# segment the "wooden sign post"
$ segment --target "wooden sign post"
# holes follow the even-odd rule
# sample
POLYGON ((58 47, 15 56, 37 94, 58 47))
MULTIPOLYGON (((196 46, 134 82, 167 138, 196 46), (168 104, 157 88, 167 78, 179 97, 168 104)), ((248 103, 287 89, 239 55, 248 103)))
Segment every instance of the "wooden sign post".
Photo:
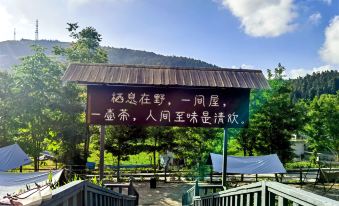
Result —
POLYGON ((145 87, 92 85, 88 87, 88 97, 87 122, 90 124, 97 124, 101 125, 100 132, 100 179, 103 179, 104 163, 104 145, 105 125, 144 125, 194 127, 219 127, 224 128, 223 149, 223 164, 222 185, 226 187, 227 161, 227 128, 234 127, 244 127, 248 121, 249 101, 249 89, 220 88, 216 89, 208 88, 197 88, 145 87))
MULTIPOLYGON (((198 68, 155 66, 127 65, 101 64, 86 64, 74 63, 69 66, 61 80, 68 82, 74 82, 87 85, 88 90, 87 103, 87 123, 94 125, 142 125, 194 127, 215 127, 224 128, 224 158, 223 185, 226 186, 227 159, 227 128, 238 128, 247 126, 249 111, 249 96, 251 88, 266 89, 271 88, 260 70, 233 69, 221 68, 198 68)), ((104 150, 104 126, 101 131, 101 154, 104 150)), ((100 160, 100 173, 102 178, 104 161, 100 160)), ((103 154, 99 155, 103 158, 103 154)))

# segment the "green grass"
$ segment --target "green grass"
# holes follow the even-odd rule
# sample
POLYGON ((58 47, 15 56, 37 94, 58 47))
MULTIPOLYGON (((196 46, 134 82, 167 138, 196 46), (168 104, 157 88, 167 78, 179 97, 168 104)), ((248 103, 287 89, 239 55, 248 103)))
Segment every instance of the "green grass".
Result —
MULTIPOLYGON (((141 164, 153 164, 153 154, 151 153, 142 152, 136 155, 131 155, 129 156, 129 160, 120 162, 123 165, 129 165, 134 164, 132 165, 141 164)), ((105 164, 108 165, 117 165, 117 157, 115 157, 110 153, 105 152, 105 164)), ((97 151, 93 151, 90 156, 87 160, 89 162, 94 162, 97 164, 99 163, 99 159, 100 155, 99 156, 99 151, 95 150, 97 151)), ((158 152, 156 156, 158 162, 159 155, 158 152)))
MULTIPOLYGON (((54 162, 51 160, 46 160, 42 165, 41 163, 39 168, 45 170, 49 170, 47 169, 54 170, 55 168, 55 162, 54 162), (47 164, 44 164, 45 163, 47 164)), ((23 166, 23 173, 30 172, 34 171, 34 164, 33 162, 31 163, 23 166)), ((18 168, 16 169, 10 170, 10 172, 18 172, 21 170, 18 168)), ((62 166, 59 162, 58 164, 58 168, 61 168, 62 166)))

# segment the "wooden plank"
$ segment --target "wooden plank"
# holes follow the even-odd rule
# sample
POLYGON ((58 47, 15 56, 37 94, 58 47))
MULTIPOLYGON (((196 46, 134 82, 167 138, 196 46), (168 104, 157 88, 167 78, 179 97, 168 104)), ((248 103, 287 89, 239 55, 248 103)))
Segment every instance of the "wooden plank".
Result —
POLYGON ((275 206, 275 196, 277 196, 273 193, 269 193, 269 201, 268 205, 271 206, 275 206))
POLYGON ((278 206, 288 206, 288 200, 284 198, 281 196, 279 196, 278 199, 278 206))
MULTIPOLYGON (((62 79, 64 81, 74 81, 84 83, 93 83, 124 84, 135 84, 136 80, 148 85, 170 85, 193 86, 226 87, 230 82, 225 82, 223 76, 232 76, 234 73, 242 84, 238 87, 245 88, 252 88, 255 84, 259 88, 269 88, 266 80, 261 71, 257 70, 247 70, 243 69, 239 70, 235 69, 219 68, 178 68, 159 66, 122 65, 94 64, 84 64, 74 63, 69 66, 62 79), (169 72, 173 76, 181 75, 184 81, 179 81, 174 84, 170 84, 167 80, 171 77, 168 77, 169 72), (201 77, 199 81, 194 81, 194 73, 201 77), (143 78, 134 78, 138 73, 143 73, 143 78), (204 73, 207 73, 207 78, 203 80, 204 73), (124 71, 127 75, 120 73, 124 71), (154 73, 154 75, 150 74, 154 73), (163 77, 167 76, 167 78, 163 77), (153 78, 146 78, 151 77, 153 78)), ((230 78, 234 81, 234 76, 230 78)))
POLYGON ((268 187, 269 186, 268 190, 277 194, 284 197, 296 202, 299 204, 303 204, 307 203, 310 205, 319 205, 330 204, 337 204, 337 201, 332 200, 328 198, 309 192, 291 187, 283 184, 271 182, 267 182, 268 187))
POLYGON ((234 206, 239 206, 238 201, 238 195, 235 195, 234 198, 234 206))
POLYGON ((264 206, 266 205, 267 199, 267 190, 266 183, 264 182, 262 183, 261 196, 261 205, 264 206))
POLYGON ((254 194, 253 200, 254 198, 253 202, 254 200, 254 206, 259 206, 258 203, 259 199, 258 192, 257 192, 255 193, 254 194))
POLYGON ((252 194, 248 193, 246 195, 246 206, 250 206, 251 200, 251 195, 252 194))
POLYGON ((244 204, 244 195, 242 193, 240 196, 240 206, 243 206, 244 204))
POLYGON ((308 202, 312 200, 313 199, 301 199, 291 196, 287 195, 282 192, 275 190, 271 188, 268 188, 268 192, 269 190, 270 194, 272 194, 280 196, 287 198, 293 202, 295 202, 304 206, 310 206, 319 205, 323 205, 320 203, 321 204, 317 204, 320 202, 308 202))

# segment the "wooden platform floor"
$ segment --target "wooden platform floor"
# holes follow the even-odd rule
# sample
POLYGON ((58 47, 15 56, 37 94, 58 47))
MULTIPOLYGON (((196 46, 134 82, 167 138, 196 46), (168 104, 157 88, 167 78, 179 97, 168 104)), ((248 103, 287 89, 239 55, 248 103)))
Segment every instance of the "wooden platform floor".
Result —
MULTIPOLYGON (((179 183, 164 183, 163 181, 159 182, 158 180, 157 184, 157 188, 151 190, 149 182, 135 182, 134 185, 139 193, 140 197, 139 204, 143 206, 164 206, 168 205, 173 206, 181 206, 181 200, 182 194, 194 185, 192 182, 188 183, 183 182, 179 183)), ((317 185, 315 189, 313 189, 313 184, 304 185, 302 189, 323 196, 339 201, 339 184, 335 184, 330 191, 325 193, 322 185, 317 185)), ((295 187, 300 188, 300 186, 291 184, 289 185, 295 187)), ((326 188, 328 189, 328 185, 326 188)))
POLYGON ((155 206, 163 206, 167 205, 174 206, 180 206, 181 202, 182 194, 185 192, 195 184, 191 183, 167 183, 157 181, 157 186, 155 189, 151 189, 150 186, 149 182, 137 182, 133 184, 136 188, 139 194, 140 199, 139 200, 139 205, 146 206, 154 205, 155 206))

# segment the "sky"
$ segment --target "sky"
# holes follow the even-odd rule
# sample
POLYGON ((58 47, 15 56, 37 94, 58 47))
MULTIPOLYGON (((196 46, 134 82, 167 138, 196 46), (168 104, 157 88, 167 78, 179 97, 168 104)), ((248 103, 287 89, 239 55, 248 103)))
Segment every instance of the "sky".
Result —
POLYGON ((104 37, 101 45, 149 51, 165 55, 184 56, 202 60, 221 67, 230 68, 259 69, 263 70, 274 69, 279 62, 287 69, 286 74, 288 78, 295 78, 309 73, 339 68, 339 0, 28 0, 0 0, 0 41, 13 40, 13 32, 16 28, 16 39, 35 39, 35 20, 39 19, 39 39, 44 39, 66 41, 72 41, 66 29, 68 22, 78 22, 80 29, 91 25, 104 37))

